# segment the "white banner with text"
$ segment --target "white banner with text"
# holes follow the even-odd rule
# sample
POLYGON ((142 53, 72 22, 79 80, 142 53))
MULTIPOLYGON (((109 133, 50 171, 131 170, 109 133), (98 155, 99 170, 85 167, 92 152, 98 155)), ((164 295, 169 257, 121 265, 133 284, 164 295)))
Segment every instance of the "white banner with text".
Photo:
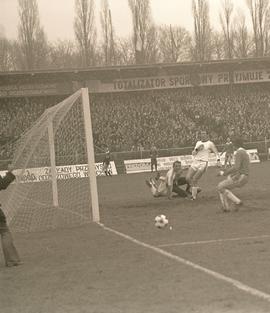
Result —
MULTIPOLYGON (((182 156, 161 157, 157 158, 158 171, 166 171, 172 167, 173 162, 177 161, 181 161, 183 168, 188 168, 191 164, 193 159, 192 155, 180 155, 182 156)), ((151 172, 151 162, 150 157, 146 159, 125 160, 124 163, 127 174, 145 172, 151 172)), ((251 163, 259 163, 260 161, 257 149, 249 149, 247 151, 249 155, 251 163)), ((217 165, 215 154, 211 154, 208 165, 211 167, 217 165)), ((220 158, 221 163, 224 164, 225 158, 225 153, 220 158)))
MULTIPOLYGON (((63 180, 77 178, 83 178, 88 177, 88 164, 80 164, 78 165, 74 165, 58 166, 56 167, 57 175, 57 180, 63 180)), ((44 167, 40 168, 32 168, 26 169, 19 179, 18 175, 16 180, 22 183, 33 182, 42 182, 51 180, 52 176, 50 167, 44 167)), ((95 163, 96 172, 96 176, 104 176, 105 174, 103 170, 103 163, 95 163)), ((114 161, 111 161, 108 169, 112 175, 117 175, 116 167, 114 161)), ((13 174, 17 175, 21 171, 15 169, 13 174)), ((0 171, 0 175, 3 176, 5 175, 6 171, 0 171)))

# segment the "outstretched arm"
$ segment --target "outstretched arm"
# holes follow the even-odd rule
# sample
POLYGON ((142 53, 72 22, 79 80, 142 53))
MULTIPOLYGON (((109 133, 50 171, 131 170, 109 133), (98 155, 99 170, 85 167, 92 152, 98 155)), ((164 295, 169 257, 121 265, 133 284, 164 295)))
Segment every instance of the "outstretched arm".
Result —
POLYGON ((12 169, 9 165, 8 171, 4 177, 0 176, 0 190, 2 190, 6 189, 9 185, 11 183, 15 180, 16 177, 15 176, 12 172, 12 169))

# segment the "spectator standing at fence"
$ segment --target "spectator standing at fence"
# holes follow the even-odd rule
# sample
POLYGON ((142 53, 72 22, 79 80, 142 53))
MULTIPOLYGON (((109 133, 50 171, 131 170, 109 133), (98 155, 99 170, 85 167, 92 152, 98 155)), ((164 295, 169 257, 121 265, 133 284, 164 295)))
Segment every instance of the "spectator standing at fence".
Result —
MULTIPOLYGON (((18 253, 13 242, 13 239, 11 233, 7 224, 6 217, 0 205, 0 229, 2 248, 6 267, 18 266, 18 265, 22 264, 19 257, 18 253)), ((10 166, 8 171, 4 177, 0 176, 0 190, 3 190, 7 188, 11 182, 15 180, 15 176, 12 172, 12 170, 10 166)))
POLYGON ((108 146, 105 151, 105 156, 103 162, 103 170, 106 176, 112 176, 112 174, 110 168, 109 169, 111 159, 111 155, 108 146))
POLYGON ((152 173, 155 168, 156 173, 158 169, 157 168, 157 163, 158 151, 155 145, 153 144, 150 149, 151 166, 151 171, 152 173))

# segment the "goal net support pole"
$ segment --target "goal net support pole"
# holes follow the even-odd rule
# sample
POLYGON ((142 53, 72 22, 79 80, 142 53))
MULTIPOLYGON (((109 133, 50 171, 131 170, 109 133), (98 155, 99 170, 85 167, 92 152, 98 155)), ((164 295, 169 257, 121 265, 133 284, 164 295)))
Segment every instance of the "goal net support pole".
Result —
POLYGON ((88 173, 90 184, 90 190, 92 206, 92 220, 95 222, 100 222, 99 204, 98 201, 97 185, 95 165, 94 150, 93 138, 92 127, 90 107, 88 88, 82 88, 82 102, 83 110, 84 122, 86 141, 86 146, 88 166, 88 173))
POLYGON ((55 152, 54 135, 52 118, 50 116, 48 126, 48 136, 49 144, 50 156, 51 172, 52 186, 53 206, 57 208, 59 206, 58 197, 57 178, 56 164, 55 157, 55 152))

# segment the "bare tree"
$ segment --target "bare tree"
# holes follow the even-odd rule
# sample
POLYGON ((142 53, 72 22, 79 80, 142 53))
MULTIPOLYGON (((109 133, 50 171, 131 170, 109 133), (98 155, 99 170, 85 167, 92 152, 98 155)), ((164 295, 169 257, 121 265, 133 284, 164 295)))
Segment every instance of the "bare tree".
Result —
POLYGON ((194 60, 199 61, 203 61, 211 58, 211 32, 209 16, 209 6, 207 0, 192 0, 192 9, 194 21, 194 45, 192 49, 192 56, 194 60))
POLYGON ((222 9, 220 13, 220 20, 224 37, 225 58, 229 59, 233 58, 233 48, 234 42, 232 26, 232 18, 233 8, 234 10, 233 4, 231 0, 223 0, 222 9))
POLYGON ((115 48, 116 60, 117 64, 122 65, 129 65, 134 64, 134 51, 132 47, 133 47, 133 41, 132 37, 127 37, 125 38, 118 38, 115 43, 116 43, 115 48))
POLYGON ((266 16, 265 25, 266 32, 265 37, 265 55, 270 56, 270 8, 268 8, 266 16))
POLYGON ((158 62, 159 58, 159 53, 158 38, 158 34, 156 26, 153 23, 149 28, 147 33, 146 36, 145 48, 144 59, 145 63, 149 64, 153 64, 158 62))
POLYGON ((102 31, 103 40, 102 47, 104 57, 105 65, 110 65, 115 64, 115 52, 114 31, 112 21, 111 12, 109 8, 108 0, 102 0, 101 7, 102 9, 100 13, 100 16, 102 31))
POLYGON ((135 57, 136 63, 145 63, 147 57, 146 57, 149 52, 147 49, 150 45, 146 42, 150 39, 153 40, 153 32, 154 34, 153 28, 154 26, 152 21, 150 4, 150 0, 129 0, 129 6, 131 10, 132 15, 133 27, 133 36, 135 51, 135 57), (150 29, 151 29, 152 35, 147 36, 150 29))
POLYGON ((224 36, 222 32, 220 32, 214 31, 212 35, 212 58, 215 60, 220 60, 225 58, 224 53, 224 36))
POLYGON ((187 61, 189 58, 189 52, 191 41, 191 37, 188 31, 182 27, 174 26, 170 26, 164 25, 159 28, 159 48, 162 62, 173 62, 187 61))
POLYGON ((4 38, 0 38, 0 71, 7 71, 12 69, 12 59, 11 44, 8 39, 4 38))
POLYGON ((237 58, 245 58, 249 56, 251 48, 251 39, 247 28, 245 15, 244 15, 242 11, 239 11, 237 16, 235 17, 234 24, 234 34, 235 40, 234 49, 234 53, 237 58))
POLYGON ((75 35, 78 45, 82 60, 81 65, 85 67, 86 66, 95 65, 95 51, 96 33, 96 29, 94 15, 94 0, 75 0, 75 11, 76 17, 75 15, 74 27, 75 35))
POLYGON ((266 53, 266 48, 268 44, 269 34, 269 9, 270 11, 269 4, 269 0, 246 0, 250 13, 252 21, 254 41, 255 51, 255 56, 264 56, 266 53))
POLYGON ((22 55, 22 62, 21 67, 24 69, 28 69, 39 68, 44 66, 46 60, 47 46, 48 48, 46 37, 43 29, 40 25, 38 6, 36 0, 18 0, 19 5, 18 10, 20 21, 18 28, 18 37, 21 51, 22 55))
POLYGON ((60 40, 50 46, 50 64, 52 68, 70 68, 78 66, 78 57, 75 51, 75 48, 74 43, 68 40, 60 40))

